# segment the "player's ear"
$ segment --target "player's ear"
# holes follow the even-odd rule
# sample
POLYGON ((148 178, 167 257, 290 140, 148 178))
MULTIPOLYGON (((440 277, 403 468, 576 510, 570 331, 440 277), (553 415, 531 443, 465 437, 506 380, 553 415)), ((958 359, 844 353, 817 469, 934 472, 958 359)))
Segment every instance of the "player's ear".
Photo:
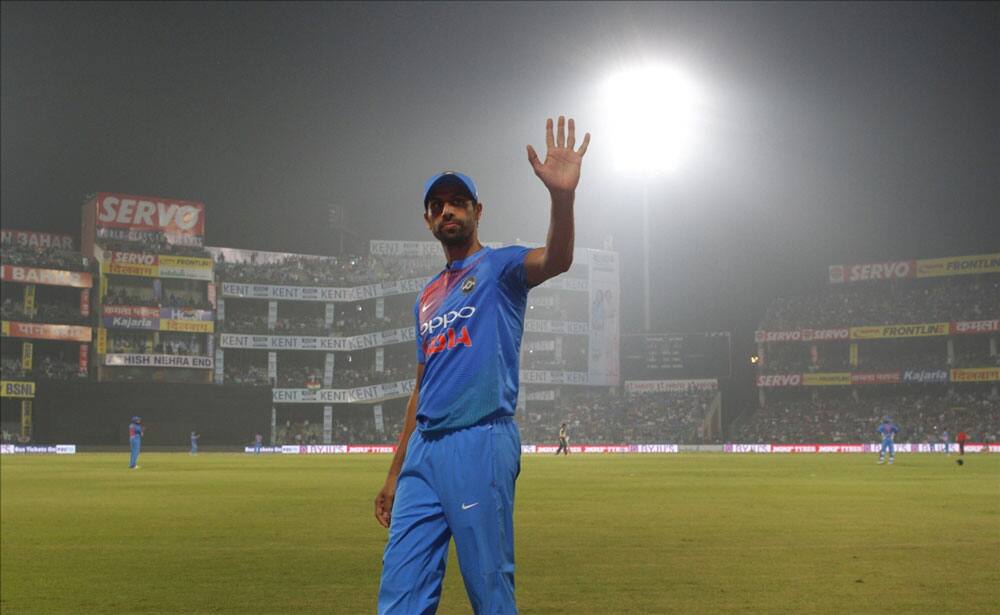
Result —
POLYGON ((425 206, 425 211, 423 215, 423 218, 428 229, 433 231, 433 227, 429 213, 429 211, 425 206))
POLYGON ((475 218, 478 224, 483 212, 483 202, 476 202, 474 208, 475 214, 475 218))

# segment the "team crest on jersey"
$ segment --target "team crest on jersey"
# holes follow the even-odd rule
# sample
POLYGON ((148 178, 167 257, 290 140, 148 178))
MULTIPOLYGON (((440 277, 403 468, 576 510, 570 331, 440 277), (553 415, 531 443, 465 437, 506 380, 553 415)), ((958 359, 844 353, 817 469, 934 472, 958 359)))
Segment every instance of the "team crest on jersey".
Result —
POLYGON ((475 288, 476 284, 476 278, 473 276, 466 278, 459 289, 464 293, 462 294, 467 294, 471 292, 475 288))

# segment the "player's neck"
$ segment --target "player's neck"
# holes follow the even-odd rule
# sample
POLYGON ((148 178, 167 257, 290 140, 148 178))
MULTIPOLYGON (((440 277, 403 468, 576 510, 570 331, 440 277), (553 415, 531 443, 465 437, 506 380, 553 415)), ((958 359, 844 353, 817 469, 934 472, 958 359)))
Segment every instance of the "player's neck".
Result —
POLYGON ((483 247, 476 236, 473 236, 468 243, 454 246, 449 246, 442 244, 449 267, 453 262, 463 260, 479 251, 483 247))

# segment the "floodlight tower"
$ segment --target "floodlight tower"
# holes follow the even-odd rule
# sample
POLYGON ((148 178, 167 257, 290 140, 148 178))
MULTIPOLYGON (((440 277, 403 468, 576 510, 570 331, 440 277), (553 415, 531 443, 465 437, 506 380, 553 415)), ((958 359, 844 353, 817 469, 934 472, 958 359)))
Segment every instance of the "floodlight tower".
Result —
POLYGON ((626 175, 638 178, 642 185, 643 298, 643 317, 644 331, 650 332, 650 219, 648 194, 650 183, 657 178, 674 170, 682 153, 689 141, 694 117, 695 91, 690 81, 676 69, 660 65, 648 64, 624 70, 608 79, 605 88, 614 160, 618 171, 626 175))

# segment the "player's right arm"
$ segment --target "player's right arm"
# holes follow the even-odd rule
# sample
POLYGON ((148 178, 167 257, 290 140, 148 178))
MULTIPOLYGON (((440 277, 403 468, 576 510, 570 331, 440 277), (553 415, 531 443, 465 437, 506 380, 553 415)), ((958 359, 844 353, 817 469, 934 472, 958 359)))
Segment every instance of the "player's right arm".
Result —
POLYGON ((375 499, 375 516, 379 524, 386 528, 390 525, 392 508, 396 490, 397 481, 405 458, 408 441, 416 427, 416 415, 418 403, 420 386, 424 370, 424 363, 418 363, 416 373, 415 385, 408 401, 403 427, 394 457, 389 470, 385 483, 375 499))

